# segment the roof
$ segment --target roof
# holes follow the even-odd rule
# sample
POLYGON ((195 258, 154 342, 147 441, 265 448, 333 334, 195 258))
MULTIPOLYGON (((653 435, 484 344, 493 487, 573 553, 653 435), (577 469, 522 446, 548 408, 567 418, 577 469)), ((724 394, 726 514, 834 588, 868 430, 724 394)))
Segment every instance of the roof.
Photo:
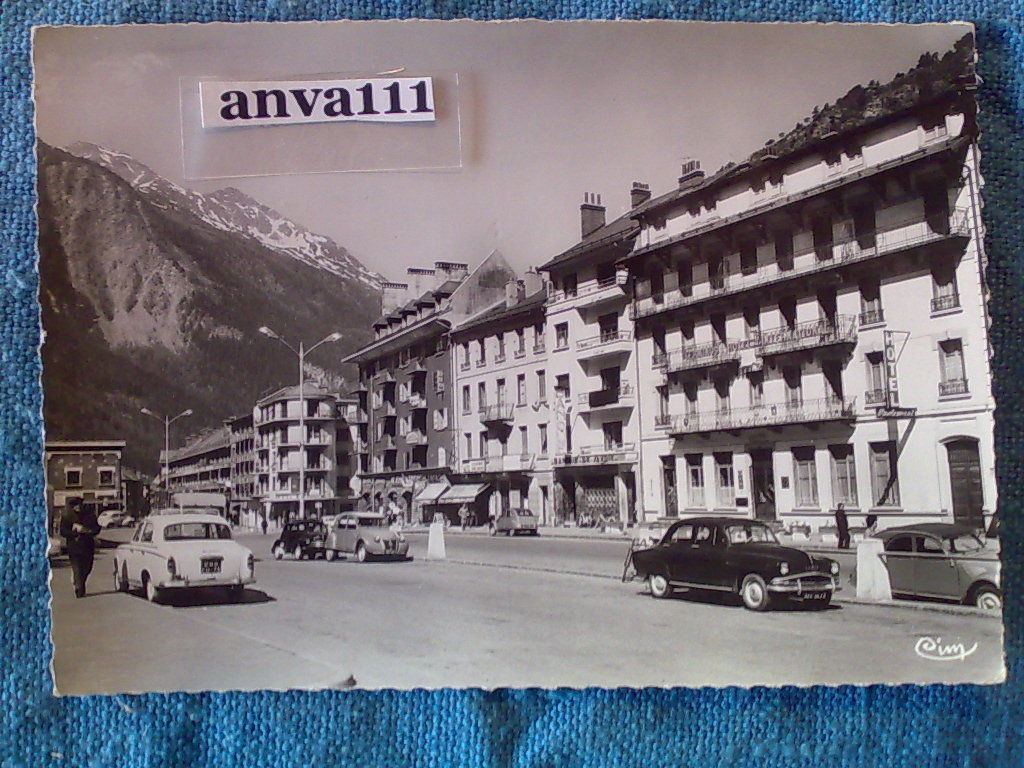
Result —
MULTIPOLYGON (((167 456, 168 462, 220 449, 228 448, 230 444, 230 431, 227 426, 223 425, 218 427, 207 430, 192 438, 182 447, 170 450, 167 456)), ((161 459, 163 453, 161 450, 161 459)))
POLYGON ((635 208, 625 214, 598 228, 569 249, 554 257, 538 268, 543 271, 548 271, 552 268, 572 261, 576 258, 599 248, 633 239, 639 231, 639 226, 633 218, 635 208))
POLYGON ((48 451, 64 451, 74 449, 99 450, 112 450, 126 447, 126 441, 122 440, 83 440, 81 441, 45 441, 45 449, 48 451))
POLYGON ((404 313, 418 313, 418 307, 422 305, 432 305, 437 303, 438 298, 450 296, 461 283, 457 280, 447 280, 438 287, 426 291, 418 298, 411 300, 405 304, 381 315, 372 322, 371 327, 388 325, 389 318, 396 316, 400 317, 404 313))
MULTIPOLYGON (((268 402, 282 400, 290 400, 299 398, 299 386, 297 384, 281 388, 269 394, 262 396, 257 402, 257 404, 264 404, 268 402)), ((309 383, 304 383, 302 395, 304 399, 322 398, 326 399, 334 397, 322 388, 315 384, 309 383)))
POLYGON ((410 325, 380 338, 342 359, 341 363, 350 363, 376 359, 386 354, 393 348, 404 346, 421 338, 426 338, 435 333, 442 333, 450 329, 450 323, 441 317, 441 313, 434 313, 410 325))
POLYGON ((460 334, 487 325, 491 325, 505 320, 509 320, 538 311, 542 313, 547 296, 546 287, 542 288, 511 307, 507 306, 507 301, 503 299, 484 311, 470 318, 460 325, 453 329, 453 335, 460 334))

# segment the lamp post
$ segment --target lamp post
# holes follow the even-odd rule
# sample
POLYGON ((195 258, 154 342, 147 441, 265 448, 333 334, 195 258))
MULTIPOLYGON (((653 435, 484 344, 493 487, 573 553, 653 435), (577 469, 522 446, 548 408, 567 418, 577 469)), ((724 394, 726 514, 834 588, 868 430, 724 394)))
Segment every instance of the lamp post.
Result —
POLYGON ((193 409, 187 409, 172 417, 166 415, 161 416, 147 408, 144 407, 139 410, 143 414, 154 418, 164 423, 165 441, 165 448, 163 456, 163 467, 164 489, 167 495, 166 504, 170 505, 169 484, 169 427, 176 420, 193 414, 193 409))
POLYGON ((321 345, 338 341, 343 335, 339 332, 334 332, 314 344, 307 349, 302 341, 298 343, 298 350, 267 326, 261 326, 258 330, 262 334, 280 342, 298 356, 298 370, 299 380, 298 384, 299 406, 299 488, 298 513, 300 520, 305 514, 305 479, 306 451, 305 417, 304 380, 304 366, 305 356, 321 345))

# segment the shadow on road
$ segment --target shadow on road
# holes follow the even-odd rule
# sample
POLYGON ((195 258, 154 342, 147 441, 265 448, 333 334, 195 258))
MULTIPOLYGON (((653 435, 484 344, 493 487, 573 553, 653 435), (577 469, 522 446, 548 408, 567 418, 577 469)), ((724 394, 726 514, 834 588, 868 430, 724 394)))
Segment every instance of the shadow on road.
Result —
MULTIPOLYGON (((684 590, 677 589, 661 601, 676 601, 686 603, 697 603, 735 607, 742 607, 742 602, 738 595, 716 591, 684 590)), ((812 608, 790 600, 776 598, 768 609, 772 612, 800 612, 815 613, 830 611, 842 610, 842 606, 832 603, 825 607, 812 608)), ((646 588, 637 590, 636 594, 652 600, 650 592, 646 588)))
MULTIPOLYGON (((276 599, 262 590, 246 588, 240 597, 233 596, 228 589, 203 588, 194 590, 183 588, 165 592, 159 596, 159 603, 170 607, 181 608, 199 608, 220 605, 243 605, 276 602, 276 599)), ((111 591, 97 594, 115 594, 111 591)), ((136 591, 132 593, 144 600, 136 591)))

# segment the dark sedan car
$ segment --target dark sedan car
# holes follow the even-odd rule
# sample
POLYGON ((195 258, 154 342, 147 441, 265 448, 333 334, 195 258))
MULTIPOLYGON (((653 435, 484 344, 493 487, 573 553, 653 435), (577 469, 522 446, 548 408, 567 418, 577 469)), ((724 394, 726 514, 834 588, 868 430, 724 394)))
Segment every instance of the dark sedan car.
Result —
POLYGON ((632 553, 632 563, 639 577, 647 579, 652 597, 661 598, 669 596, 674 588, 705 590, 738 594, 746 608, 757 611, 767 610, 778 599, 786 599, 811 607, 825 608, 839 587, 836 580, 839 564, 829 558, 813 556, 801 550, 781 545, 770 528, 759 521, 721 517, 701 517, 682 520, 673 524, 658 544, 632 553))
POLYGON ((313 559, 324 554, 324 546, 327 533, 325 527, 321 521, 313 519, 291 521, 286 523, 279 537, 272 546, 272 553, 276 559, 281 560, 285 554, 290 554, 297 560, 305 558, 313 559))

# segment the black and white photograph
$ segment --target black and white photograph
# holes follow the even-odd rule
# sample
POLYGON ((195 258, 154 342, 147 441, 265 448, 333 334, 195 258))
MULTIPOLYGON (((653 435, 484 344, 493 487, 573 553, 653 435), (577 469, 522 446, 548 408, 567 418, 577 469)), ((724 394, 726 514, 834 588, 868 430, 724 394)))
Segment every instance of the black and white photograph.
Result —
POLYGON ((967 23, 909 25, 622 22, 362 22, 36 27, 33 41, 47 509, 55 692, 64 695, 223 690, 996 684, 1004 680, 1002 592, 982 175, 974 29, 967 23))

